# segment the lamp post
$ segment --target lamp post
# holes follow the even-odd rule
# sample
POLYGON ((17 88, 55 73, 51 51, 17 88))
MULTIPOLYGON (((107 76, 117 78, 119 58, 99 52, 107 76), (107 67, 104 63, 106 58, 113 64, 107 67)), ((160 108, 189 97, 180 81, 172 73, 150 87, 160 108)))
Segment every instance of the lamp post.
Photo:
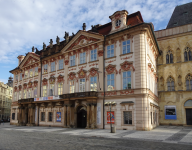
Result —
POLYGON ((108 102, 105 102, 105 106, 109 106, 108 105, 110 106, 110 122, 111 134, 112 132, 112 124, 111 120, 112 116, 111 111, 111 105, 116 105, 116 102, 115 101, 111 102, 112 101, 108 102))

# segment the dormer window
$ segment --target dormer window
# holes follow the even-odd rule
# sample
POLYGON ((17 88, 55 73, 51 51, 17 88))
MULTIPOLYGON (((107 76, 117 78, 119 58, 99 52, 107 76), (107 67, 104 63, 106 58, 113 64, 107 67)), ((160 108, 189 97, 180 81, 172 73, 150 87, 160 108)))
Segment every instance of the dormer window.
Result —
POLYGON ((116 23, 116 27, 120 26, 121 22, 121 20, 117 20, 116 23))

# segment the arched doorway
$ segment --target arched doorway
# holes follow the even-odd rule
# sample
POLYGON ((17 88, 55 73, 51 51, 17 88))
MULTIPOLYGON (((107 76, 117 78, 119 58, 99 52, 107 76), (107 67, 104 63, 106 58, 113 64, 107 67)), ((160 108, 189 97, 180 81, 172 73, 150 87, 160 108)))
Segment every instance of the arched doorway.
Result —
POLYGON ((85 107, 83 106, 79 106, 77 109, 77 127, 80 128, 85 128, 86 127, 87 119, 87 111, 85 107))
POLYGON ((192 100, 189 100, 185 102, 184 106, 186 110, 186 121, 187 125, 192 125, 192 100))

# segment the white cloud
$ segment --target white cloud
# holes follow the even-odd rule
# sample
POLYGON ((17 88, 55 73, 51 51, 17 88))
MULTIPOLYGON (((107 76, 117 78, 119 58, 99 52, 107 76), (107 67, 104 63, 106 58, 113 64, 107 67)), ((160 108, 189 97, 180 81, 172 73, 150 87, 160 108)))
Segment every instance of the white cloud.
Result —
POLYGON ((142 0, 138 1, 132 0, 122 0, 120 1, 112 0, 68 0, 16 0, 18 1, 12 0, 6 1, 4 0, 0 0, 0 18, 1 22, 0 27, 0 63, 4 63, 6 65, 11 63, 13 64, 17 64, 17 55, 23 55, 29 51, 31 51, 32 46, 38 47, 38 49, 42 49, 43 41, 48 45, 49 43, 49 39, 53 39, 54 43, 57 35, 63 40, 65 30, 71 34, 72 32, 76 33, 81 28, 84 21, 87 25, 87 29, 91 29, 91 25, 108 23, 110 21, 109 16, 113 14, 115 11, 125 9, 130 13, 133 13, 137 11, 140 11, 142 15, 145 22, 153 22, 156 29, 161 29, 161 27, 165 27, 176 5, 186 3, 191 1, 189 0, 184 0, 180 1, 174 0, 170 1, 148 0, 142 0), (162 24, 162 23, 166 21, 166 24, 162 24))

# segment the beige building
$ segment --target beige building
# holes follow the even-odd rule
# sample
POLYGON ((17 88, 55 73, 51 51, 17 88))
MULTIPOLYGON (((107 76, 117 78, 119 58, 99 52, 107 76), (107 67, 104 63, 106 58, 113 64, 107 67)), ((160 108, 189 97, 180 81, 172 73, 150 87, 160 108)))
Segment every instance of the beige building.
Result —
POLYGON ((11 106, 12 100, 13 88, 8 86, 9 85, 2 83, 4 82, 0 82, 0 120, 4 119, 6 121, 10 119, 11 106))
POLYGON ((54 126, 67 127, 96 128, 110 128, 110 123, 116 126, 117 129, 138 130, 150 130, 159 125, 159 110, 157 84, 157 72, 156 61, 159 54, 159 50, 153 30, 153 25, 144 23, 140 11, 130 15, 126 10, 116 12, 110 16, 111 22, 104 25, 100 25, 92 26, 92 30, 86 31, 86 25, 83 23, 83 30, 79 31, 71 36, 65 31, 65 40, 60 42, 58 36, 54 45, 51 38, 49 46, 43 45, 43 50, 34 52, 34 48, 25 56, 18 56, 19 63, 15 69, 10 71, 14 76, 13 88, 14 86, 13 100, 11 108, 12 117, 11 124, 24 125, 54 126), (112 113, 110 122, 110 107, 105 102, 115 102, 111 109, 112 113))

